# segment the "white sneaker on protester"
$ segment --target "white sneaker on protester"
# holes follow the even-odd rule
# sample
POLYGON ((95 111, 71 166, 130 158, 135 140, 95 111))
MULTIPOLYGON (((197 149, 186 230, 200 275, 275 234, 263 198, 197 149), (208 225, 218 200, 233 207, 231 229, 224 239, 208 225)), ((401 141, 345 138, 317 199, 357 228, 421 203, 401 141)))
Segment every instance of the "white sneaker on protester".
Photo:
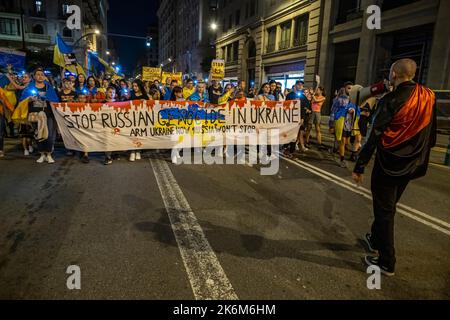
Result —
POLYGON ((28 150, 24 150, 24 156, 30 156, 30 152, 28 150))
POLYGON ((52 157, 51 155, 48 155, 46 160, 48 160, 46 161, 50 164, 54 164, 55 162, 55 161, 52 157))
POLYGON ((135 162, 136 160, 136 154, 137 153, 133 152, 130 154, 129 161, 131 162, 135 162))
POLYGON ((172 163, 175 164, 179 164, 179 161, 181 157, 178 155, 173 155, 172 158, 172 163))
POLYGON ((142 159, 141 152, 136 152, 136 156, 135 159, 137 160, 141 160, 142 159))
POLYGON ((36 162, 40 164, 41 164, 45 162, 46 160, 47 162, 47 156, 43 154, 42 153, 40 157, 36 162))
POLYGON ((30 145, 28 148, 29 153, 32 154, 34 152, 34 148, 30 145))

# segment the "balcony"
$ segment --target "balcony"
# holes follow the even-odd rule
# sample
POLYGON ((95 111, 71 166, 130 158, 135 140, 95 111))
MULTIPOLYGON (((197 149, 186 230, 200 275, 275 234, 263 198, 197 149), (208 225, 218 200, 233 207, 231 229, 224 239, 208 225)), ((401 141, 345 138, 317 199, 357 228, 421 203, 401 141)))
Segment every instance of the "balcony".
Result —
POLYGON ((283 40, 285 41, 280 41, 279 44, 279 50, 285 50, 290 48, 290 40, 283 40))
POLYGON ((45 11, 41 11, 31 10, 30 9, 29 14, 31 17, 46 18, 46 13, 45 11))
POLYGON ((267 45, 266 52, 267 53, 271 53, 275 51, 275 43, 270 43, 267 45))
POLYGON ((21 24, 20 15, 18 14, 4 13, 0 13, 0 39, 5 40, 21 41, 22 37, 21 32, 21 24))
POLYGON ((42 43, 51 43, 51 37, 50 35, 42 34, 27 33, 26 36, 26 37, 29 42, 42 43))
POLYGON ((74 41, 73 37, 70 37, 62 36, 63 41, 66 43, 73 43, 74 41))
POLYGON ((306 37, 298 38, 294 39, 294 41, 293 46, 295 47, 299 47, 307 45, 307 37, 305 36, 306 37))

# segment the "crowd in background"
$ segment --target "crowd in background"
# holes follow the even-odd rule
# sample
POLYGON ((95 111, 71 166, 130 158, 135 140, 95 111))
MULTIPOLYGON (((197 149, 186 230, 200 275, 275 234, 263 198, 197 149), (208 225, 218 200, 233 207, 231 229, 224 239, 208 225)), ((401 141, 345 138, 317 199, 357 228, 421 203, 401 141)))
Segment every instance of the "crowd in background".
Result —
MULTIPOLYGON (((53 153, 57 132, 57 125, 50 104, 52 102, 78 102, 83 103, 110 102, 135 100, 198 101, 214 104, 224 104, 232 100, 244 100, 248 99, 266 101, 301 100, 301 121, 297 141, 284 147, 284 155, 291 158, 296 151, 307 152, 311 146, 310 141, 312 131, 314 130, 319 149, 328 149, 322 142, 321 124, 322 108, 326 100, 324 88, 318 85, 314 88, 305 88, 303 81, 298 80, 292 88, 283 89, 281 83, 274 81, 263 83, 258 92, 252 87, 248 87, 246 81, 239 81, 236 85, 228 83, 223 87, 220 81, 207 82, 187 79, 180 83, 176 80, 169 78, 163 84, 158 81, 142 81, 138 79, 127 79, 76 75, 62 71, 60 81, 56 81, 52 76, 39 67, 32 73, 15 74, 10 68, 0 76, 1 93, 0 98, 0 157, 4 156, 4 136, 17 137, 17 133, 21 139, 24 155, 29 156, 37 149, 39 156, 37 163, 54 163, 53 153), (20 108, 27 108, 29 116, 25 121, 14 121, 14 115, 20 108), (43 121, 47 126, 39 126, 43 121)), ((335 151, 339 153, 341 166, 346 166, 344 159, 346 148, 353 140, 352 159, 361 146, 362 138, 367 132, 368 121, 373 105, 356 106, 351 103, 349 98, 352 84, 347 82, 336 94, 332 106, 329 127, 331 132, 335 137, 335 151)), ((142 159, 140 151, 130 151, 128 157, 131 162, 142 159)), ((104 162, 107 166, 113 162, 113 153, 106 153, 104 162)), ((82 153, 80 157, 82 162, 89 163, 89 153, 82 153)), ((68 155, 75 154, 69 150, 68 155)))

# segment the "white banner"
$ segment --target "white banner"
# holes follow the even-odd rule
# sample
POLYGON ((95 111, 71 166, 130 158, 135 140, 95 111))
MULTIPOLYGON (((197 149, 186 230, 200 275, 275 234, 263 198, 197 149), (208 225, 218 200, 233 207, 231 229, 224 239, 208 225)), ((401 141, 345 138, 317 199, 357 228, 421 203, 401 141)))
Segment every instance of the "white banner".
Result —
POLYGON ((168 149, 192 146, 192 141, 200 142, 202 146, 276 144, 284 144, 296 141, 301 118, 300 114, 300 101, 273 102, 253 101, 232 101, 224 105, 212 105, 199 102, 143 101, 134 101, 99 104, 85 104, 81 103, 61 104, 53 104, 53 110, 62 136, 67 149, 88 152, 98 152, 155 149, 168 149), (268 142, 262 140, 267 136, 271 137, 268 142))

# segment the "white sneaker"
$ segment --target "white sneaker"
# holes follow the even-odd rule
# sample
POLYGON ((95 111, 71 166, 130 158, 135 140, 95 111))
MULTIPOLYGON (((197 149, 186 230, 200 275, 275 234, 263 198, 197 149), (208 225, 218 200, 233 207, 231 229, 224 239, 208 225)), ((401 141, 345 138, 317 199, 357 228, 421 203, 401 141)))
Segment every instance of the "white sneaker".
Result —
POLYGON ((141 160, 142 159, 141 154, 141 152, 136 152, 136 160, 141 160))
POLYGON ((50 154, 49 156, 48 154, 47 158, 47 162, 50 164, 54 164, 55 162, 55 161, 50 154))
POLYGON ((28 148, 29 153, 32 154, 34 152, 34 148, 30 145, 28 148))
POLYGON ((46 155, 42 154, 41 155, 40 157, 36 162, 40 164, 44 163, 47 159, 46 155))
POLYGON ((131 162, 135 162, 136 160, 136 154, 137 153, 133 152, 130 154, 129 161, 131 162))
POLYGON ((28 150, 24 150, 24 156, 30 156, 30 152, 28 150))
POLYGON ((172 163, 174 164, 178 164, 181 157, 178 155, 173 155, 172 158, 172 163))

